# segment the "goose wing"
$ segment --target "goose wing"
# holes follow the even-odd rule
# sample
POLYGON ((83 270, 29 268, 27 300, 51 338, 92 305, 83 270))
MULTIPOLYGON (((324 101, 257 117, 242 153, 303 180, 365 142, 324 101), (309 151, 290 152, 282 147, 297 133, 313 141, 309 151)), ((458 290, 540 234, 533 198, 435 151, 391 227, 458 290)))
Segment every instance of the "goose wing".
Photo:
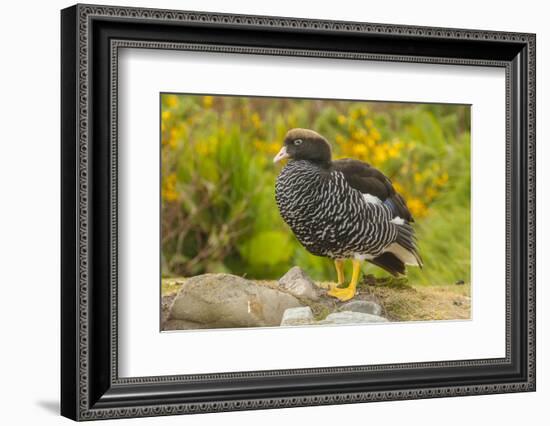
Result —
POLYGON ((355 159, 340 159, 332 162, 332 167, 343 174, 348 184, 353 188, 359 191, 371 200, 376 202, 379 200, 393 211, 394 217, 399 217, 403 219, 407 222, 414 222, 412 215, 407 206, 405 201, 401 195, 397 193, 390 179, 377 169, 366 163, 355 159))

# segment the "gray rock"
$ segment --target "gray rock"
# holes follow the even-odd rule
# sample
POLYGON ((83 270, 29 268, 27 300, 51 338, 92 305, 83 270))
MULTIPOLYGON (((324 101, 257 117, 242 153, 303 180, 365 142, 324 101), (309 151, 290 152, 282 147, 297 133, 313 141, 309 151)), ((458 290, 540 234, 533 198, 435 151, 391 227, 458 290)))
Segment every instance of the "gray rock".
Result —
POLYGON ((328 315, 324 320, 317 322, 317 324, 355 324, 370 323, 389 322, 386 318, 379 316, 366 313, 347 311, 342 312, 338 312, 334 313, 328 315))
POLYGON ((205 274, 188 279, 178 293, 170 309, 169 320, 183 320, 201 324, 209 328, 253 327, 260 326, 279 326, 286 309, 301 306, 298 300, 291 295, 275 289, 260 285, 240 277, 228 274, 205 274))
POLYGON ((285 310, 282 321, 280 325, 285 326, 306 325, 314 323, 314 318, 313 313, 310 307, 300 307, 298 308, 290 308, 285 310))
POLYGON ((299 267, 292 267, 279 281, 279 286, 297 297, 302 297, 317 301, 319 297, 317 288, 315 284, 307 274, 299 267))
POLYGON ((382 310, 381 306, 376 303, 371 301, 357 300, 353 300, 342 304, 338 311, 347 311, 364 313, 379 316, 382 314, 382 310))
MULTIPOLYGON (((176 294, 177 293, 175 293, 165 296, 163 296, 161 300, 161 324, 163 324, 168 320, 170 313, 171 306, 175 298, 176 294)), ((162 328, 164 329, 164 325, 162 328)))

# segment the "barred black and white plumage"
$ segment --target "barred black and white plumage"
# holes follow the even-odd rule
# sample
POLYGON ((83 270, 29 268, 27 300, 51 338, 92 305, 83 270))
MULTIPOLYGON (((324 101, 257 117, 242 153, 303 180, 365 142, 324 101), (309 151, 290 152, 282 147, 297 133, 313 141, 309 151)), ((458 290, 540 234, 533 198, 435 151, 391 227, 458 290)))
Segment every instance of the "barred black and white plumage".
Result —
POLYGON ((391 210, 383 204, 367 203, 361 193, 348 185, 342 172, 335 170, 325 170, 305 160, 292 160, 284 167, 277 179, 276 188, 276 200, 282 217, 308 251, 316 255, 337 259, 358 257, 373 258, 381 254, 386 247, 397 240, 399 225, 393 222, 391 210))
POLYGON ((328 257, 337 261, 345 259, 367 260, 395 275, 406 273, 405 265, 423 266, 418 252, 414 230, 411 224, 413 220, 404 200, 394 189, 390 180, 379 171, 365 163, 351 159, 332 161, 330 145, 321 135, 307 129, 294 129, 288 132, 283 147, 275 159, 290 158, 277 177, 275 192, 276 201, 282 217, 292 230, 302 245, 312 254, 328 257))

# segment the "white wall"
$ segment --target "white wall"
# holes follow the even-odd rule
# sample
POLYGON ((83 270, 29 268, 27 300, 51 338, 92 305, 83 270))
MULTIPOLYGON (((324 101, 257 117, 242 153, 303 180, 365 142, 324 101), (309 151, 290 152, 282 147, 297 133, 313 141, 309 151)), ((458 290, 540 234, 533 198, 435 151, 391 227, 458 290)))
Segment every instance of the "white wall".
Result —
MULTIPOLYGON (((2 199, 0 210, 0 321, 2 342, 0 346, 0 394, 2 423, 8 425, 23 424, 60 424, 69 422, 57 416, 59 387, 59 71, 59 9, 71 5, 68 1, 53 0, 48 2, 26 1, 4 3, 2 7, 0 85, 0 184, 2 199)), ((538 391, 534 393, 292 409, 120 421, 135 424, 180 424, 184 421, 190 425, 238 424, 246 425, 314 422, 319 425, 343 423, 428 425, 463 426, 489 420, 494 425, 514 425, 529 420, 534 424, 544 424, 550 395, 549 341, 550 321, 547 282, 550 278, 545 263, 550 255, 548 222, 550 204, 544 190, 550 183, 550 172, 545 163, 550 158, 548 117, 550 113, 548 82, 550 74, 550 30, 543 1, 478 1, 462 0, 457 2, 423 1, 361 2, 349 0, 299 2, 295 0, 260 1, 246 0, 212 0, 106 1, 102 4, 123 4, 135 6, 349 20, 420 25, 533 32, 537 33, 538 181, 538 391)))

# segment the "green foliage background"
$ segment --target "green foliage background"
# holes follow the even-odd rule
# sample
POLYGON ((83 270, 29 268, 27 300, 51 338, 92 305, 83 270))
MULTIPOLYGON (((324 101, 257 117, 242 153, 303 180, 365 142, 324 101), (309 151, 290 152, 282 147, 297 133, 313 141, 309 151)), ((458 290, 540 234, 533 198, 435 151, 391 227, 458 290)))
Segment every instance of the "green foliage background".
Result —
MULTIPOLYGON (((420 250, 425 262, 424 270, 409 268, 409 281, 419 284, 449 284, 461 280, 470 282, 470 110, 469 106, 270 98, 254 98, 163 94, 161 98, 162 180, 162 276, 190 276, 208 272, 228 272, 258 279, 278 278, 294 265, 300 266, 317 280, 334 281, 334 269, 330 260, 313 256, 303 249, 279 215, 274 198, 274 183, 281 166, 272 164, 272 158, 280 148, 286 132, 293 127, 311 128, 323 134, 332 144, 335 158, 353 157, 370 163, 388 175, 405 198, 415 218, 420 250)), ((363 270, 380 276, 386 273, 371 264, 363 270)))

